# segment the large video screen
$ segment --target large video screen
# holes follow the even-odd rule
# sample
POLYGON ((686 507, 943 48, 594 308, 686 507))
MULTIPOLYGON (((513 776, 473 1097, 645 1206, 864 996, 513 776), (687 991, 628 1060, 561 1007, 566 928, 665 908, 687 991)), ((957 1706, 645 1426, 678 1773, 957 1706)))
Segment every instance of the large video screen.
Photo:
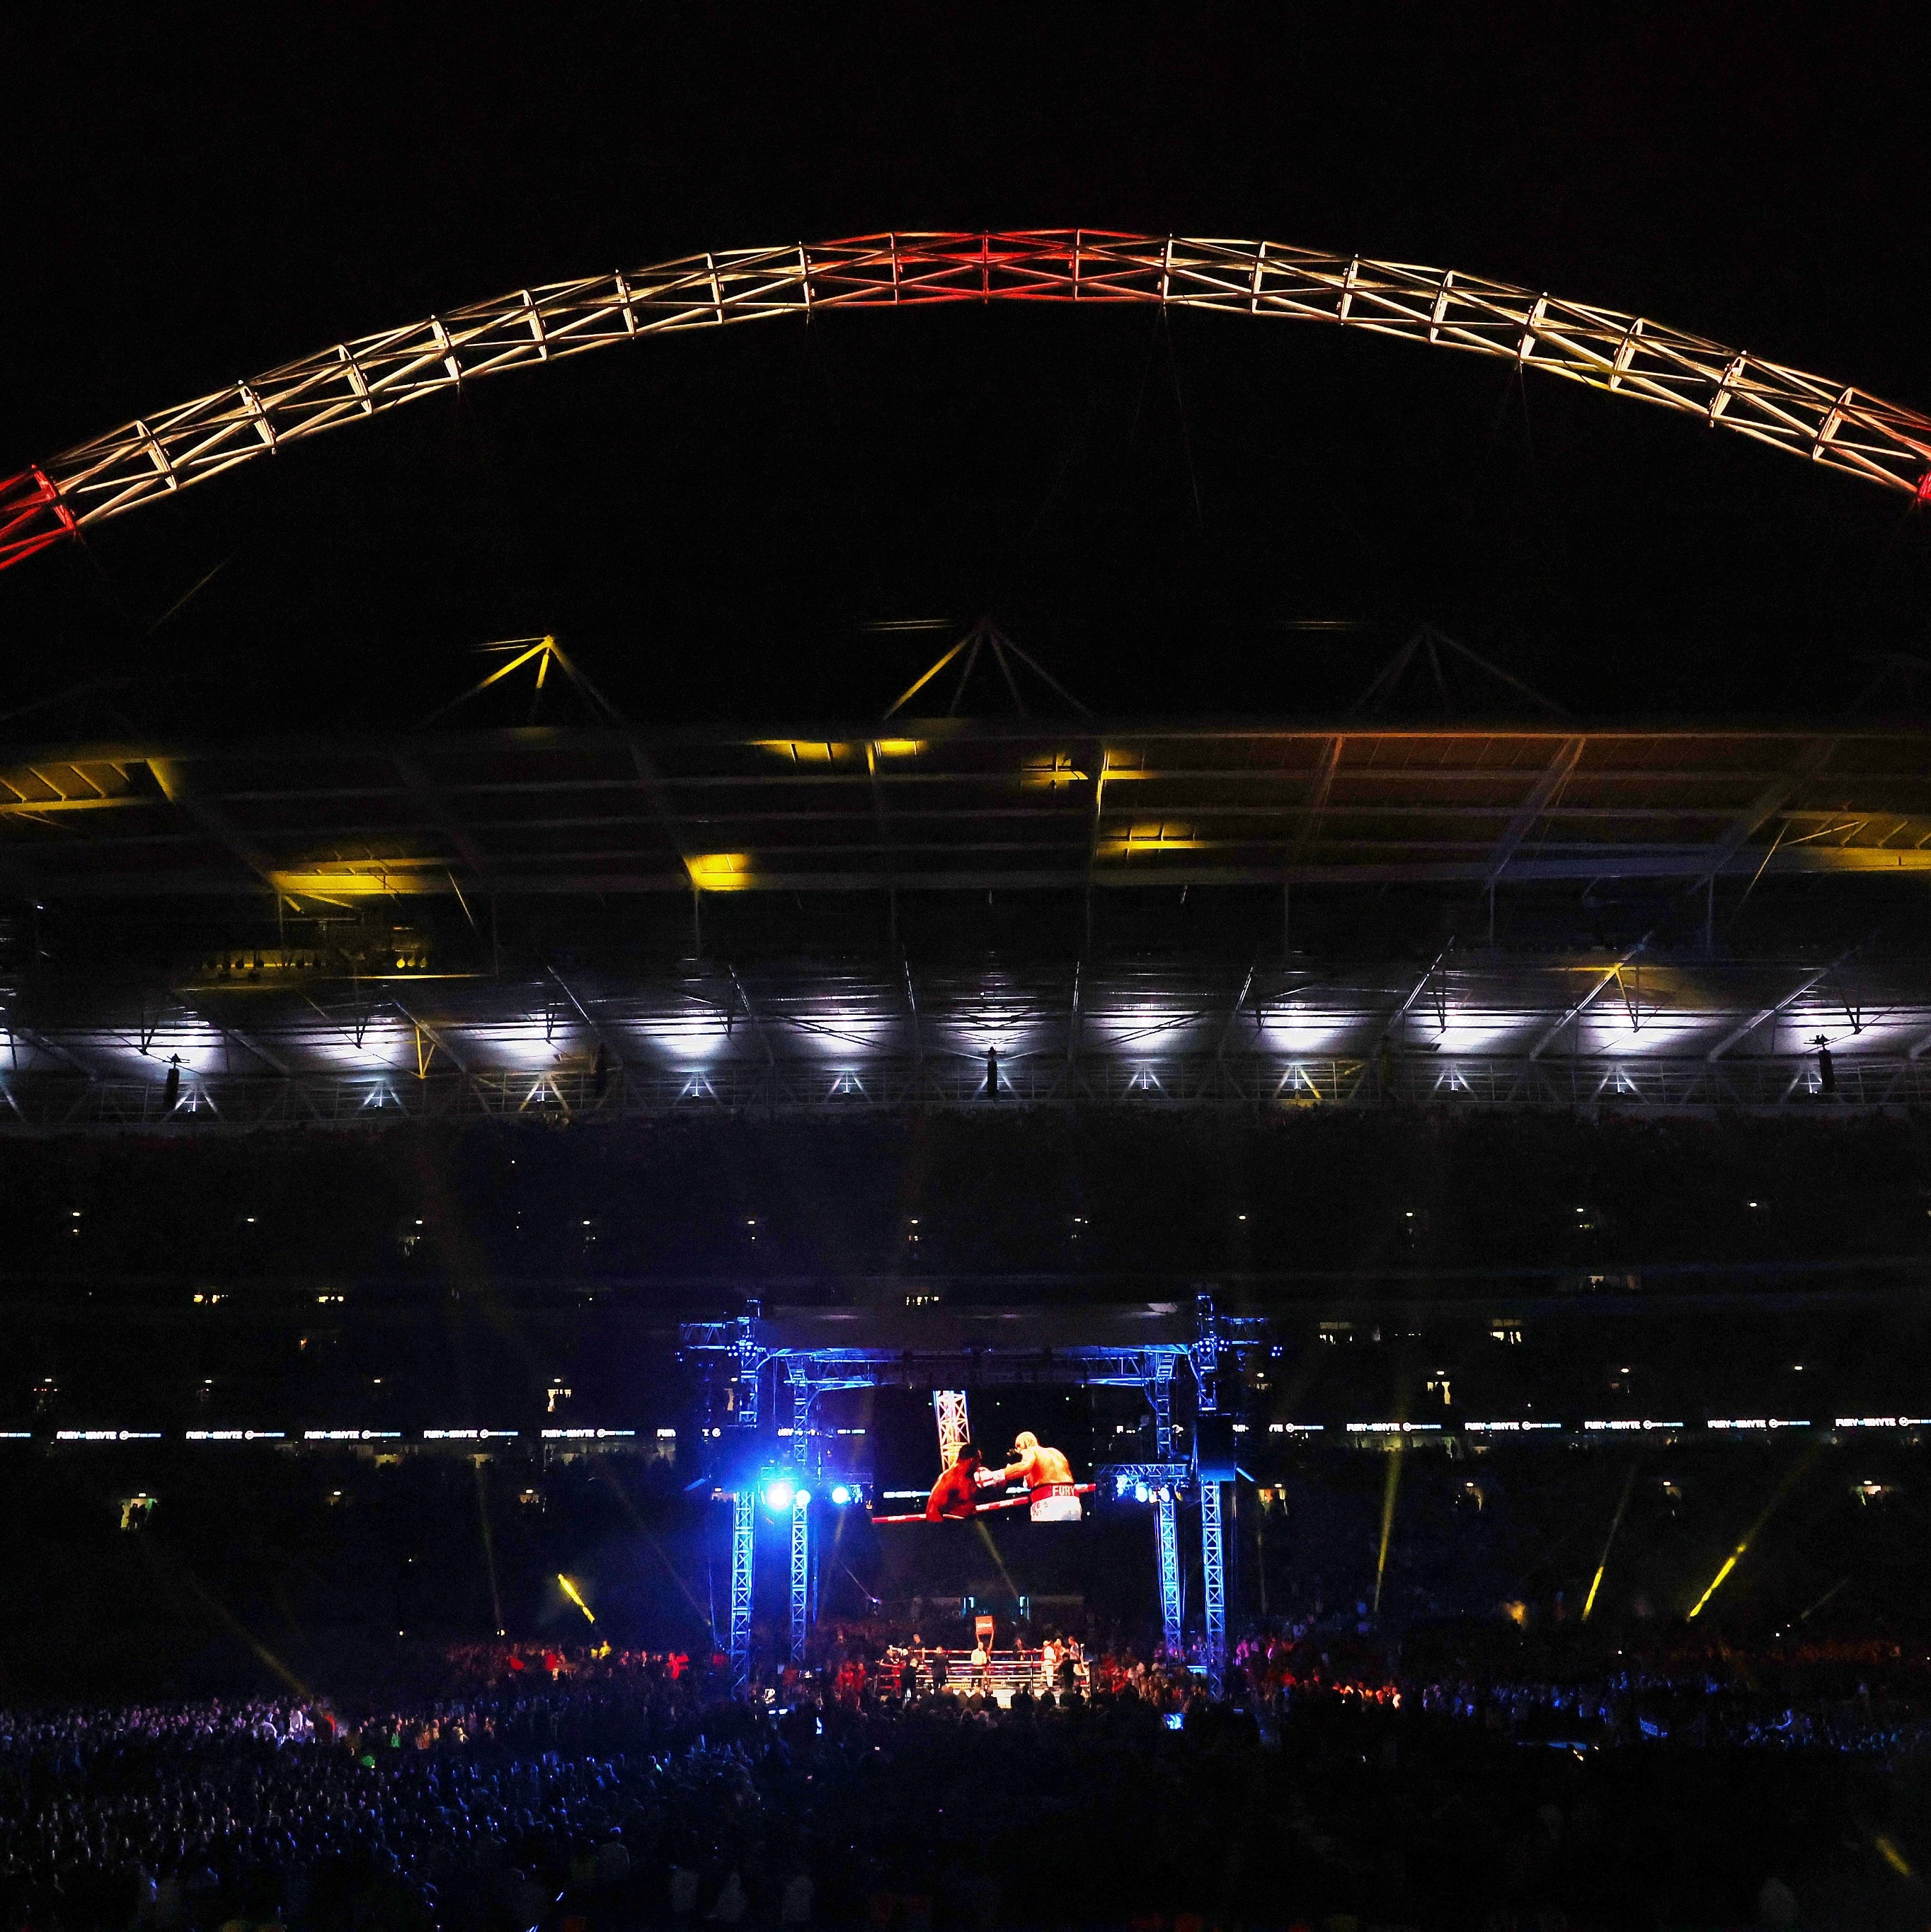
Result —
POLYGON ((1089 1396, 1083 1389, 1016 1388, 965 1392, 967 1448, 948 1468, 942 1459, 940 1417, 932 1390, 877 1390, 872 1426, 877 1520, 968 1520, 984 1516, 996 1522, 1077 1522, 1089 1512, 1092 1492, 1092 1424, 1089 1396))

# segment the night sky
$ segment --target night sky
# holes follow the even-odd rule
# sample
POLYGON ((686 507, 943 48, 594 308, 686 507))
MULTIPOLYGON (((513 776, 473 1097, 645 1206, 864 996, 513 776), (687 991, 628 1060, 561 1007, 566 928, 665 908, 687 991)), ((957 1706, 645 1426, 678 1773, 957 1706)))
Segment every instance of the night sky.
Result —
MULTIPOLYGON (((781 322, 645 344, 504 380, 302 446, 0 577, 8 711, 90 687, 0 726, 15 741, 413 723, 480 675, 476 644, 551 629, 635 721, 873 716, 956 632, 875 628, 994 617, 1104 714, 1338 712, 1422 621, 1435 622, 1583 716, 1839 715, 1872 686, 1884 654, 1931 658, 1931 517, 1899 496, 1648 410, 1483 362, 1317 328, 1133 310, 1098 316, 1017 307, 781 322)), ((701 32, 674 10, 77 9, 5 34, 8 214, 0 228, 0 469, 338 340, 519 286, 718 248, 898 229, 1077 225, 1256 238, 1454 268, 1624 308, 1925 407, 1927 35, 1905 5, 1615 12, 1425 8, 1176 10, 839 10, 773 32, 769 10, 709 13, 701 32)), ((1931 702, 1931 679, 1904 664, 1866 704, 1882 712, 1931 702)), ((1476 714, 1520 706, 1475 687, 1458 700, 1476 714)))

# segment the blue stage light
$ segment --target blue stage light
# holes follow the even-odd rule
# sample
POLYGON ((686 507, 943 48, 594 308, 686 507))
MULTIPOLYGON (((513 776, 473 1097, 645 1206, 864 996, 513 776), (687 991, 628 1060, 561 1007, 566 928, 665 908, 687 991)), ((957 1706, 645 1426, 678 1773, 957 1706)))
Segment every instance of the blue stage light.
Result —
POLYGON ((793 1500, 793 1488, 789 1481, 780 1479, 769 1483, 764 1492, 764 1500, 767 1507, 774 1510, 782 1510, 790 1508, 793 1500))
POLYGON ((809 1504, 812 1494, 807 1488, 800 1487, 796 1491, 794 1500, 797 1506, 802 1507, 809 1504))
POLYGON ((848 1486, 841 1484, 834 1486, 830 1493, 830 1499, 833 1504, 841 1508, 848 1505, 853 1499, 852 1493, 848 1486))

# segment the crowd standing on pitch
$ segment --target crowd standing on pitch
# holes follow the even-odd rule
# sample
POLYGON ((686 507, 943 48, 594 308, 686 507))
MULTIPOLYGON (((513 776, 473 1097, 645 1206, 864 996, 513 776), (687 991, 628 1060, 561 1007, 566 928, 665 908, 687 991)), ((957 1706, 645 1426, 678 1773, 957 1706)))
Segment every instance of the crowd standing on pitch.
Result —
POLYGON ((1085 1688, 1023 1688, 1008 1709, 971 1691, 880 1689, 885 1646, 867 1633, 832 1633, 813 1666, 731 1699, 719 1658, 482 1646, 442 1654, 416 1694, 359 1703, 306 1696, 0 1713, 0 1932, 627 1932, 627 1928, 863 1924, 887 1932, 1009 1926, 1253 1927, 1737 1925, 1923 1925, 1927 1915, 1907 1801, 1931 1754, 1926 1660, 1886 1644, 1660 1654, 1578 1672, 1558 1657, 1456 1658, 1417 1675, 1355 1633, 1285 1628, 1244 1639, 1218 1700, 1187 1662, 1104 1651, 1089 1660, 1085 1688))

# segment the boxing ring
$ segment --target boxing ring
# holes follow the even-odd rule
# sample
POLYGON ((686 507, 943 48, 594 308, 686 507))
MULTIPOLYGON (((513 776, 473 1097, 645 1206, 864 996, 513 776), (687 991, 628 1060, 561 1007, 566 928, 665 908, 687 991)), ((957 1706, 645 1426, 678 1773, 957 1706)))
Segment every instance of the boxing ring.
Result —
MULTIPOLYGON (((1048 1671, 1038 1654, 1016 1649, 993 1651, 983 1671, 973 1668, 968 1658, 955 1654, 948 1657, 944 1688, 966 1694, 981 1693, 1005 1708, 1010 1708, 1015 1696, 1023 1689, 1037 1694, 1050 1689, 1057 1696, 1064 1686, 1057 1673, 1048 1671)), ((935 1680, 929 1662, 921 1662, 915 1670, 909 1663, 892 1663, 880 1666, 875 1681, 889 1694, 908 1688, 931 1686, 935 1680)), ((1074 1683, 1083 1693, 1090 1688, 1084 1664, 1077 1667, 1074 1683)))
POLYGON ((1065 1385, 1137 1389, 1146 1398, 1155 1428, 1152 1460, 1102 1465, 1082 1491, 1142 1496, 1153 1509, 1155 1560, 1165 1648, 1179 1655, 1185 1640, 1179 1513, 1184 1502, 1197 1503, 1200 1512, 1204 1636, 1209 1684, 1221 1688, 1227 1660, 1225 1552, 1221 1528, 1222 1486, 1233 1478, 1230 1436, 1219 1430, 1221 1370, 1245 1352, 1268 1345, 1264 1322, 1221 1315, 1211 1294, 1200 1294, 1188 1315, 1171 1304, 1128 1310, 1041 1311, 1031 1322, 1005 1311, 908 1323, 890 1317, 856 1318, 848 1310, 765 1313, 756 1300, 734 1321, 686 1324, 680 1331, 682 1352, 711 1383, 714 1411, 726 1419, 713 1438, 719 1483, 734 1506, 729 1651, 734 1687, 749 1688, 759 1490, 787 1483, 790 1554, 789 1655, 802 1658, 815 1616, 811 1509, 822 1459, 814 1414, 819 1396, 834 1390, 905 1386, 945 1394, 976 1386, 1065 1385), (1176 1380, 1191 1389, 1195 1424, 1185 1454, 1174 1414, 1176 1380), (862 1324, 871 1339, 854 1345, 842 1338, 862 1324), (785 1408, 785 1433, 770 1419, 785 1408))

